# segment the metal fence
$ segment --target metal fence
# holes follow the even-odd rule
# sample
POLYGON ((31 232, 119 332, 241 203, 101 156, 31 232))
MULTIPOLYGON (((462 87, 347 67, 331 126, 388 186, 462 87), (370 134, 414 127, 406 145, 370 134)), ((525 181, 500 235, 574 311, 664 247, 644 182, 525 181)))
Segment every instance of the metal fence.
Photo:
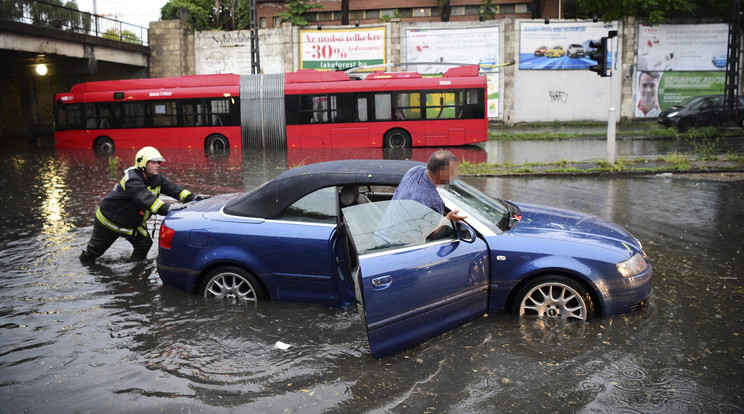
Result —
POLYGON ((148 45, 148 29, 143 27, 100 16, 70 8, 38 0, 0 0, 0 20, 7 20, 62 30, 136 44, 148 45))

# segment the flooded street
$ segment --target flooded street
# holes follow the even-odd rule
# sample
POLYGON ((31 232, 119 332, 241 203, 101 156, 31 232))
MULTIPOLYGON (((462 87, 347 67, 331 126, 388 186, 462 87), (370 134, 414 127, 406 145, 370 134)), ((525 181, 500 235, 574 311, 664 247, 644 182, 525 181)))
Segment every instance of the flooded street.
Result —
MULTIPOLYGON (((462 179, 495 197, 545 204, 593 213, 622 225, 641 241, 653 265, 654 277, 649 303, 640 312, 582 323, 523 322, 511 315, 488 315, 415 347, 379 360, 371 358, 365 332, 356 309, 342 310, 313 305, 263 302, 249 308, 211 301, 163 286, 155 270, 156 243, 144 263, 127 262, 132 247, 120 238, 95 265, 82 265, 77 258, 90 237, 96 207, 133 161, 135 149, 117 151, 117 158, 98 157, 86 150, 36 150, 0 155, 0 262, 4 266, 0 286, 0 412, 389 412, 428 412, 737 413, 744 410, 744 181, 716 181, 681 175, 658 177, 527 177, 462 179), (286 351, 275 347, 277 341, 290 345, 286 351)), ((226 157, 207 158, 202 150, 164 150, 163 175, 196 193, 223 194, 252 188, 292 166, 338 158, 396 158, 380 150, 232 153, 226 157)), ((555 143, 494 143, 455 151, 458 156, 480 163, 604 159, 604 141, 582 141, 567 145, 555 143)), ((675 151, 667 141, 619 143, 619 156, 654 155, 675 151)), ((425 160, 433 149, 425 147, 403 155, 425 160)))

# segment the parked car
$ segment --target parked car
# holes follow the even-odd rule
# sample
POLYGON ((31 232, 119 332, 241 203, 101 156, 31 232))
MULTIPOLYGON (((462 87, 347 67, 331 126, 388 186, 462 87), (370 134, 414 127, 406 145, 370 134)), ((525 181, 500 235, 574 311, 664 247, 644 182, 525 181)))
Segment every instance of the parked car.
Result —
POLYGON ((557 45, 555 46, 554 46, 550 49, 546 51, 545 56, 548 57, 552 57, 554 58, 561 57, 565 56, 565 49, 563 46, 557 45))
MULTIPOLYGON (((679 132, 687 132, 691 127, 704 126, 712 126, 725 124, 727 119, 727 114, 723 104, 724 100, 724 95, 706 95, 693 97, 660 113, 657 118, 659 123, 668 127, 676 127, 679 132)), ((738 108, 735 107, 732 120, 736 122, 739 126, 744 127, 744 97, 738 96, 738 108)))
POLYGON ((585 321, 593 317, 619 314, 639 309, 649 295, 652 270, 640 243, 624 229, 602 218, 556 208, 494 199, 460 181, 438 189, 448 209, 469 216, 462 222, 448 222, 438 213, 412 200, 391 201, 394 190, 405 173, 419 162, 392 160, 350 160, 325 162, 290 169, 250 192, 215 196, 169 214, 161 223, 157 272, 165 285, 203 296, 245 302, 266 300, 313 303, 344 308, 357 306, 366 327, 372 355, 378 358, 424 341, 488 313, 509 311, 527 318, 550 318, 585 321), (404 213, 406 220, 395 219, 404 213))
POLYGON ((580 44, 570 44, 567 50, 567 54, 569 58, 574 58, 585 57, 586 55, 585 48, 580 44))
POLYGON ((534 52, 534 56, 538 57, 541 56, 545 56, 546 53, 548 49, 547 46, 539 46, 534 52))

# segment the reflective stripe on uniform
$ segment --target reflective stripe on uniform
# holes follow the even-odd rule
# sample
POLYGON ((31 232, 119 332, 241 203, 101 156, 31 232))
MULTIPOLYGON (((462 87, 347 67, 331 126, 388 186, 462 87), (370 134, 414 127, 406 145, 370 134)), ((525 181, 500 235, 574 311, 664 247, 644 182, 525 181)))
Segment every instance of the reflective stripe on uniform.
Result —
POLYGON ((96 212, 96 216, 99 221, 106 227, 116 232, 128 235, 134 235, 134 229, 125 227, 119 226, 107 219, 102 213, 99 206, 96 212))
POLYGON ((149 209, 152 212, 156 214, 160 208, 164 203, 161 199, 158 198, 152 203, 149 209))
POLYGON ((185 200, 191 193, 190 191, 186 190, 182 190, 179 194, 179 201, 184 202, 185 202, 185 200))

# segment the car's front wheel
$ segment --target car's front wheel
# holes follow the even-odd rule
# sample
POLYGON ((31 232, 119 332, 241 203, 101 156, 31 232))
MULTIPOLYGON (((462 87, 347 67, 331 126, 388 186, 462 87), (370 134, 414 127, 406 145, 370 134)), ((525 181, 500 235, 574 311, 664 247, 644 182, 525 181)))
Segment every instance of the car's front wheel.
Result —
POLYGON ((242 303, 253 302, 265 299, 266 295, 263 287, 254 276, 242 269, 231 266, 216 269, 210 272, 205 278, 201 288, 204 298, 215 298, 242 303))
POLYGON ((517 294, 513 303, 512 311, 521 317, 542 318, 554 318, 584 320, 591 319, 594 315, 594 304, 591 297, 584 287, 575 281, 565 276, 552 275, 539 277, 531 281, 521 288, 517 294))
POLYGON ((692 127, 692 123, 690 119, 686 118, 685 118, 683 119, 682 119, 678 122, 677 127, 678 131, 682 133, 686 132, 692 127))

